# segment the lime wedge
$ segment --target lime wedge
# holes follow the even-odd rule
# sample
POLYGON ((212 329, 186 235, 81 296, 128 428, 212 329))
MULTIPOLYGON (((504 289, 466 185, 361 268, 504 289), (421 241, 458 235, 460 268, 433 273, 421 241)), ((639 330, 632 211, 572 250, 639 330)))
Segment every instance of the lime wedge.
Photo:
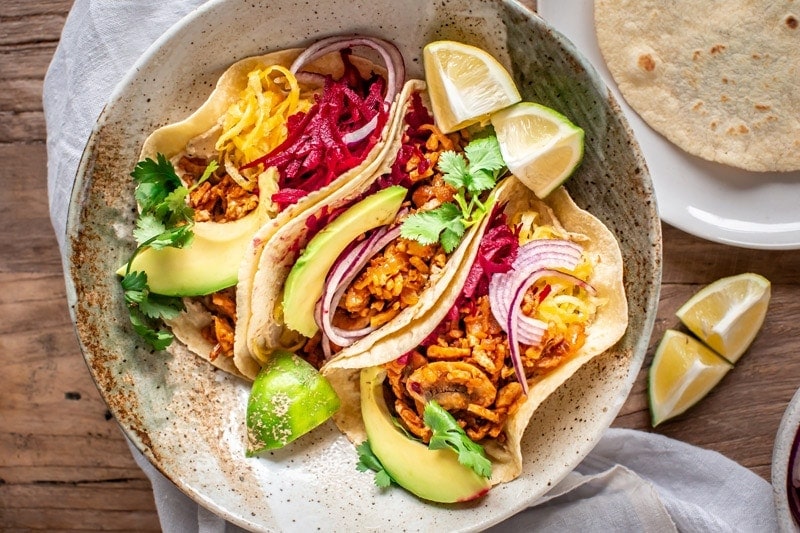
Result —
POLYGON ((247 455, 252 456, 266 450, 282 447, 307 433, 327 420, 340 406, 340 400, 329 382, 312 365, 293 353, 286 351, 275 351, 256 377, 249 396, 246 419, 247 431, 247 455))
POLYGON ((739 275, 722 278, 705 287, 688 300, 676 313, 677 317, 701 340, 729 361, 735 363, 751 344, 764 322, 771 294, 771 284, 765 277, 752 273, 744 273, 739 275))
POLYGON ((503 158, 510 171, 540 198, 544 198, 571 176, 582 160, 584 151, 584 131, 572 123, 567 117, 548 107, 530 102, 521 102, 492 114, 491 121, 495 129, 503 158))
POLYGON ((445 133, 453 132, 470 125, 481 122, 488 123, 490 114, 521 100, 519 92, 508 71, 489 53, 479 48, 454 41, 443 40, 430 43, 423 48, 424 70, 434 117, 437 126, 445 133))
POLYGON ((652 422, 653 427, 684 412, 706 396, 733 366, 730 362, 721 357, 691 336, 675 330, 667 330, 658 347, 649 371, 649 380, 648 389, 652 422))

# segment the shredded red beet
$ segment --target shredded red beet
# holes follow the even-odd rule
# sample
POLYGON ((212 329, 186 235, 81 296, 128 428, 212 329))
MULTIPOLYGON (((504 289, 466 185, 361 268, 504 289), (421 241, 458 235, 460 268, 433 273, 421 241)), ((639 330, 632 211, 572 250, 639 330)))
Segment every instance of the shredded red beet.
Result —
POLYGON ((338 81, 327 76, 323 89, 308 112, 292 115, 287 122, 288 134, 286 140, 268 154, 242 167, 244 169, 259 165, 278 168, 280 191, 271 198, 281 210, 295 203, 311 192, 322 189, 342 174, 361 163, 380 139, 380 135, 388 119, 388 110, 384 104, 385 80, 376 74, 365 79, 349 59, 350 49, 341 52, 345 72, 338 81), (343 139, 345 135, 357 131, 377 117, 377 123, 372 133, 361 140, 348 145, 343 139))
POLYGON ((411 95, 411 102, 404 118, 405 130, 403 135, 402 144, 398 151, 397 156, 389 172, 385 173, 376 180, 371 187, 371 191, 374 192, 393 185, 402 185, 410 190, 414 184, 409 178, 406 168, 407 164, 412 157, 417 156, 420 162, 418 168, 420 173, 424 172, 427 161, 423 156, 422 150, 430 135, 430 131, 419 129, 426 124, 433 124, 434 120, 427 108, 423 105, 420 93, 416 92, 411 95))
POLYGON ((477 254, 477 259, 472 265, 460 297, 461 301, 470 300, 488 293, 488 286, 491 276, 496 273, 505 273, 511 269, 519 248, 519 242, 517 237, 511 229, 507 226, 505 214, 499 209, 495 209, 488 227, 482 238, 477 254))
POLYGON ((489 280, 494 273, 504 273, 509 271, 517 255, 519 244, 518 237, 506 223, 506 217, 501 206, 497 205, 490 215, 491 219, 485 232, 481 239, 476 259, 471 266, 460 295, 442 322, 420 344, 424 346, 428 346, 436 342, 437 337, 448 329, 448 322, 459 319, 459 309, 468 305, 479 297, 488 294, 489 280))

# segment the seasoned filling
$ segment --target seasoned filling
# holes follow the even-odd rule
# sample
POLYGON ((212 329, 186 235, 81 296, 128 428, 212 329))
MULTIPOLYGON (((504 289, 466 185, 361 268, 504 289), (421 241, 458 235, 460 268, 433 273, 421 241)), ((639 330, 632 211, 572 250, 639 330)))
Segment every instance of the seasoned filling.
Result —
MULTIPOLYGON (((404 309, 416 304, 432 273, 444 267, 447 257, 440 245, 423 245, 413 240, 400 238, 388 245, 371 259, 369 263, 346 290, 333 317, 333 325, 348 330, 355 330, 367 327, 377 328, 391 320, 404 309)), ((406 204, 412 212, 420 210, 427 211, 453 199, 457 189, 445 182, 436 165, 441 153, 448 150, 462 150, 467 143, 466 135, 459 132, 445 136, 434 124, 424 124, 416 128, 408 128, 404 134, 401 152, 392 169, 393 182, 410 184, 409 200, 406 204)))
POLYGON ((235 288, 231 287, 200 298, 201 302, 212 315, 212 322, 201 331, 203 337, 214 346, 210 354, 210 360, 215 360, 218 356, 233 357, 234 333, 236 318, 235 288))
POLYGON ((378 254, 347 289, 335 313, 333 322, 335 326, 350 330, 360 329, 369 326, 377 328, 388 322, 404 309, 417 303, 421 292, 426 284, 432 269, 443 268, 447 258, 439 245, 422 245, 415 241, 401 238, 386 246, 382 252, 378 254))
MULTIPOLYGON (((331 319, 332 327, 351 332, 376 329, 386 324, 405 309, 418 303, 422 291, 428 286, 431 275, 445 268, 447 256, 440 244, 424 245, 414 240, 398 237, 373 256, 350 284, 344 289, 331 319)), ((367 194, 392 185, 403 185, 409 192, 396 224, 411 213, 431 210, 446 202, 452 201, 458 190, 446 182, 437 166, 441 153, 451 150, 461 152, 469 141, 468 133, 463 131, 445 135, 433 123, 433 118, 423 106, 418 95, 414 95, 411 106, 406 116, 407 127, 404 131, 398 155, 389 172, 377 179, 367 194)), ((303 345, 299 352, 312 364, 319 367, 332 355, 340 351, 341 347, 330 341, 320 331, 303 345)))
MULTIPOLYGON (((412 433, 428 443, 431 431, 423 424, 422 415, 426 402, 434 400, 451 413, 472 440, 479 441, 486 438, 505 440, 503 429, 509 416, 513 415, 525 399, 509 356, 509 349, 506 335, 492 314, 487 296, 479 296, 474 301, 463 303, 456 318, 447 319, 436 333, 415 350, 386 365, 388 382, 395 412, 405 427, 412 433)), ((544 340, 539 347, 523 346, 523 365, 528 379, 542 376, 558 366, 579 349, 585 339, 584 327, 580 324, 571 324, 567 335, 553 334, 554 328, 549 328, 544 340)), ((528 292, 524 312, 529 315, 533 314, 538 292, 543 290, 535 285, 528 292)))
MULTIPOLYGON (((192 190, 189 195, 188 203, 194 210, 194 217, 196 222, 230 222, 240 219, 258 207, 258 191, 247 191, 237 183, 223 170, 218 168, 211 177, 192 190)), ((178 163, 178 168, 183 171, 183 178, 187 185, 191 186, 200 180, 210 161, 200 157, 182 156, 178 163)))
MULTIPOLYGON (((219 167, 208 179, 189 192, 188 203, 194 210, 194 217, 197 222, 230 222, 240 219, 258 207, 258 191, 247 191, 239 185, 219 167)), ((214 346, 209 356, 212 361, 220 356, 233 357, 234 332, 236 317, 235 294, 234 288, 227 288, 199 299, 212 316, 212 321, 202 332, 203 337, 214 346)), ((201 157, 182 156, 179 160, 178 167, 183 179, 190 187, 199 180, 207 168, 209 161, 201 157)))

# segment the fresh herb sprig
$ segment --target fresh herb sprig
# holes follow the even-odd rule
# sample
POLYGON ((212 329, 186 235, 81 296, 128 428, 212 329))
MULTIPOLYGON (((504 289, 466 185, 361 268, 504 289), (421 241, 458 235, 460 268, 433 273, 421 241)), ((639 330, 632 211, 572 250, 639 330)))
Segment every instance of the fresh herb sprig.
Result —
POLYGON ((375 455, 367 439, 356 447, 359 456, 359 460, 356 467, 359 472, 365 472, 370 469, 375 472, 375 484, 381 488, 387 488, 395 481, 392 477, 385 469, 379 458, 375 455))
POLYGON ((484 192, 495 187, 498 178, 506 168, 496 136, 492 135, 473 140, 466 146, 463 155, 452 150, 441 153, 437 166, 442 171, 444 181, 457 189, 453 202, 447 202, 431 210, 412 214, 401 225, 401 236, 427 245, 439 242, 447 253, 452 252, 460 243, 467 229, 481 220, 490 207, 482 202, 480 196, 484 192))
MULTIPOLYGON (((149 290, 146 272, 132 271, 132 264, 137 255, 147 248, 160 249, 168 247, 182 248, 190 245, 193 239, 194 211, 185 200, 192 189, 183 185, 172 164, 164 155, 159 153, 156 160, 148 158, 138 163, 131 174, 137 184, 134 195, 139 207, 139 214, 133 234, 138 246, 126 264, 125 273, 121 280, 125 300, 134 330, 156 350, 165 349, 173 340, 172 332, 159 327, 160 321, 175 318, 184 308, 181 297, 154 294, 149 290)), ((192 188, 206 181, 217 168, 217 163, 212 161, 192 188)))
POLYGON ((491 477, 492 466, 490 460, 486 457, 482 446, 471 440, 450 413, 443 408, 435 401, 431 400, 426 404, 423 414, 424 423, 432 430, 432 436, 428 445, 430 449, 451 449, 458 454, 459 463, 470 468, 479 475, 486 478, 491 477))
MULTIPOLYGON (((492 466, 490 460, 486 457, 482 446, 471 440, 450 413, 433 400, 427 403, 423 412, 423 421, 433 432, 427 448, 432 450, 448 448, 457 453, 459 463, 471 469, 479 475, 486 478, 491 477, 492 466)), ((363 472, 370 470, 375 471, 375 482, 378 487, 385 488, 396 482, 385 469, 380 459, 376 456, 368 440, 363 442, 356 447, 359 456, 359 460, 356 467, 358 471, 363 472)))

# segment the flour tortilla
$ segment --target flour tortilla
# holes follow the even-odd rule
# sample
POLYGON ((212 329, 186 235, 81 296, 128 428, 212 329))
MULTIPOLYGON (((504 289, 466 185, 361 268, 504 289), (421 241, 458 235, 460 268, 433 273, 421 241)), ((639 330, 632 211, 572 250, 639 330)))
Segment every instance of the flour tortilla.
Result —
MULTIPOLYGON (((209 97, 194 113, 182 120, 157 129, 144 141, 139 160, 154 158, 160 153, 171 159, 186 151, 189 146, 201 149, 213 146, 221 131, 219 123, 230 106, 237 101, 241 92, 247 85, 248 75, 253 69, 279 64, 287 69, 303 49, 289 49, 243 59, 233 64, 223 73, 209 97)), ((346 189, 363 175, 371 175, 379 165, 389 148, 396 107, 401 98, 397 95, 379 140, 361 164, 346 172, 326 187, 311 193, 279 213, 260 205, 259 212, 269 211, 263 216, 265 222, 246 250, 239 271, 236 293, 238 318, 244 317, 245 324, 236 326, 235 346, 241 350, 243 331, 248 317, 254 266, 263 245, 273 232, 302 212, 321 202, 342 188, 346 189)), ((212 346, 200 333, 202 327, 210 322, 212 316, 200 305, 188 305, 187 310, 168 323, 176 337, 187 346, 189 350, 221 369, 242 377, 230 357, 221 356, 211 361, 210 356, 212 346)), ((344 67, 337 51, 311 62, 303 69, 340 78, 344 67)), ((351 54, 350 61, 366 78, 374 72, 386 76, 384 68, 366 59, 351 54)), ((259 187, 277 191, 277 172, 267 172, 259 181, 259 187), (265 179, 271 179, 275 183, 265 184, 265 179)), ((205 226, 219 226, 225 223, 197 222, 197 231, 203 231, 205 226)), ((251 380, 255 375, 247 375, 251 380)))
POLYGON ((735 2, 704 0, 595 0, 594 20, 599 46, 606 63, 626 101, 653 128, 686 152, 713 161, 752 171, 791 171, 800 169, 800 91, 796 88, 800 74, 800 5, 790 0, 746 0, 735 2))
MULTIPOLYGON (((402 137, 405 130, 404 116, 411 103, 413 93, 421 94, 423 105, 427 103, 426 84, 420 80, 411 80, 405 84, 401 97, 402 105, 398 107, 398 120, 393 134, 392 148, 375 173, 371 176, 364 175, 349 187, 331 195, 325 202, 300 214, 273 233, 261 252, 252 285, 250 316, 247 320, 246 349, 235 351, 235 363, 240 372, 247 376, 257 373, 263 361, 276 349, 295 350, 299 337, 284 325, 281 315, 284 282, 295 261, 299 251, 303 249, 309 240, 307 220, 323 208, 332 211, 347 206, 369 188, 373 181, 390 170, 402 144, 402 137)), ((347 357, 367 350, 385 337, 403 329, 419 316, 425 314, 440 298, 442 292, 450 286, 460 264, 472 253, 472 244, 479 229, 476 225, 474 230, 468 231, 461 243, 450 256, 444 268, 431 274, 417 304, 408 307, 386 324, 336 354, 336 358, 347 357)))
MULTIPOLYGON (((610 230, 591 214, 577 207, 563 187, 550 194, 544 203, 515 178, 509 178, 500 185, 498 201, 508 200, 504 211, 510 215, 532 210, 550 217, 552 223, 566 229, 571 239, 581 245, 594 262, 593 276, 589 281, 604 301, 587 330, 586 343, 572 358, 545 376, 529 381, 529 396, 518 411, 510 417, 504 430, 507 438, 504 443, 492 440, 482 443, 493 465, 491 483, 495 484, 509 481, 519 476, 522 469, 521 439, 534 412, 550 394, 563 384, 584 364, 613 346, 624 335, 628 322, 628 310, 623 281, 623 263, 619 245, 610 230)), ((323 367, 322 371, 334 387, 341 400, 342 407, 332 418, 353 443, 359 443, 367 439, 360 408, 359 369, 387 363, 412 350, 436 328, 457 299, 472 264, 476 258, 480 238, 475 238, 469 257, 459 266, 459 272, 435 306, 404 329, 382 339, 361 353, 334 359, 323 367)))

